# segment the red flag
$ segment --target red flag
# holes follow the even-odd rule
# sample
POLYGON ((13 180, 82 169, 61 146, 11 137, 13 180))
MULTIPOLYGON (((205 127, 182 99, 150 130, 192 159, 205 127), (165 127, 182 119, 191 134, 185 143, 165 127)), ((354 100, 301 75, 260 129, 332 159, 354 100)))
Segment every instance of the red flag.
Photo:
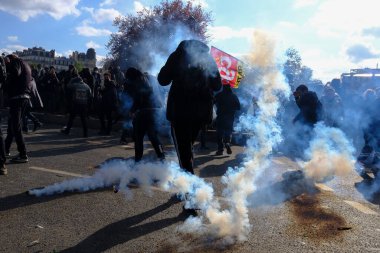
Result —
POLYGON ((229 85, 234 88, 238 88, 240 82, 244 75, 243 74, 242 62, 240 61, 236 58, 212 46, 211 49, 210 53, 215 60, 216 63, 218 67, 222 80, 223 85, 229 85))

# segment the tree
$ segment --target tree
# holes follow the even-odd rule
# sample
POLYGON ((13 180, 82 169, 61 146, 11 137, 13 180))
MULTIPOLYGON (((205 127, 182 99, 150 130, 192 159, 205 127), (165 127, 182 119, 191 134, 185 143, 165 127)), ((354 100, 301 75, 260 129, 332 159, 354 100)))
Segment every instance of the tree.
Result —
POLYGON ((176 0, 170 1, 166 0, 151 9, 145 8, 136 15, 131 15, 115 18, 114 25, 118 27, 118 32, 111 35, 110 41, 107 46, 113 59, 114 64, 119 65, 123 71, 130 66, 138 67, 144 71, 151 69, 154 64, 155 58, 161 55, 164 59, 174 49, 173 46, 178 44, 181 40, 192 37, 195 37, 203 41, 207 41, 208 37, 206 34, 207 28, 211 21, 211 14, 204 11, 200 5, 196 5, 191 1, 185 3, 181 0, 176 0))
POLYGON ((311 87, 309 88, 319 89, 320 84, 322 84, 321 80, 313 79, 313 70, 309 67, 303 65, 301 57, 299 53, 296 49, 291 47, 286 50, 285 54, 287 59, 283 66, 283 72, 292 90, 294 90, 298 85, 303 84, 311 87))

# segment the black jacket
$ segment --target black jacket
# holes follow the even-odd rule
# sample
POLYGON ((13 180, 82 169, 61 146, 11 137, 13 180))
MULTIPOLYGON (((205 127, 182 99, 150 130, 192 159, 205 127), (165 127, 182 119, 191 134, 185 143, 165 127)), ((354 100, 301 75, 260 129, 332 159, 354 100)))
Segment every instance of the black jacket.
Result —
POLYGON ((23 62, 20 58, 12 58, 6 67, 7 73, 7 79, 5 85, 4 90, 8 95, 10 99, 17 97, 27 97, 31 95, 33 88, 31 70, 28 64, 23 62))
POLYGON ((318 98, 316 93, 311 91, 307 91, 309 92, 304 93, 300 98, 296 100, 296 102, 300 110, 300 113, 295 117, 294 121, 300 121, 303 123, 312 125, 316 123, 318 121, 322 119, 323 110, 322 105, 318 98))
POLYGON ((102 107, 116 109, 116 108, 118 104, 118 98, 116 85, 114 81, 112 80, 110 81, 105 81, 104 83, 104 87, 101 91, 102 100, 101 98, 102 103, 102 107))
POLYGON ((240 102, 237 96, 232 91, 230 88, 224 88, 222 92, 218 93, 215 98, 215 104, 217 108, 216 112, 218 116, 220 115, 229 114, 233 114, 238 110, 240 110, 240 102))
POLYGON ((191 122, 196 121, 202 123, 210 123, 212 119, 213 95, 213 91, 221 90, 221 78, 216 63, 209 53, 209 47, 202 42, 195 40, 186 40, 181 42, 177 48, 169 57, 167 61, 158 74, 158 81, 162 86, 172 84, 169 92, 167 104, 167 110, 166 114, 169 121, 191 122))
POLYGON ((155 98, 152 86, 149 82, 148 78, 144 75, 141 76, 141 77, 135 80, 130 84, 128 85, 131 89, 130 93, 132 96, 133 100, 133 104, 130 111, 133 113, 137 112, 139 110, 150 109, 154 109, 161 108, 161 105, 158 99, 155 98))

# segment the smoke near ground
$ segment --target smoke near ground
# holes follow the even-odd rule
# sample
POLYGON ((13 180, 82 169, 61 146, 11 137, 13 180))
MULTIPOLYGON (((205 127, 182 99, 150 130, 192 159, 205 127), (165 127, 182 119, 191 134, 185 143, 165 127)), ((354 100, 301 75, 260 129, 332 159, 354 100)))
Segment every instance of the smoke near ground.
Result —
MULTIPOLYGON (((256 31, 253 36, 252 50, 244 60, 248 68, 252 70, 253 75, 248 75, 242 88, 256 92, 241 98, 245 104, 250 105, 253 96, 257 97, 258 111, 254 114, 249 110, 241 114, 235 128, 237 132, 250 136, 246 142, 245 157, 243 162, 239 167, 229 168, 222 178, 222 182, 225 186, 223 196, 227 203, 227 208, 222 208, 211 184, 200 178, 183 171, 176 162, 171 161, 159 162, 143 162, 136 163, 132 160, 115 160, 104 163, 95 174, 87 178, 81 178, 64 181, 41 189, 30 190, 30 194, 38 196, 55 194, 67 191, 86 191, 116 185, 119 190, 129 198, 134 198, 127 184, 136 183, 148 194, 152 194, 151 190, 153 185, 163 190, 178 194, 185 202, 185 207, 201 209, 198 217, 189 217, 181 227, 181 232, 220 238, 227 244, 246 240, 252 225, 249 220, 249 208, 252 204, 250 196, 263 193, 263 186, 257 183, 264 174, 273 176, 278 174, 272 166, 272 158, 281 142, 284 146, 282 135, 284 126, 279 118, 278 113, 284 102, 290 96, 290 89, 281 75, 281 70, 276 62, 275 41, 266 32, 256 31)), ((344 175, 354 169, 354 160, 353 156, 355 149, 342 131, 336 128, 328 127, 323 124, 317 124, 312 132, 310 139, 302 140, 306 143, 305 154, 299 157, 305 161, 298 161, 306 177, 312 181, 321 181, 336 175, 344 175)), ((156 56, 158 66, 164 65, 164 60, 156 56)), ((278 187, 274 190, 282 191, 285 187, 278 187)), ((286 114, 284 116, 292 118, 296 115, 286 114)), ((167 94, 163 93, 162 98, 167 94)), ((268 187, 268 191, 273 190, 268 187)))
POLYGON ((326 126, 322 123, 318 123, 313 130, 313 138, 310 143, 310 147, 305 152, 305 156, 309 159, 305 162, 299 162, 300 166, 304 168, 305 176, 316 181, 323 181, 330 177, 337 175, 338 176, 344 176, 355 170, 355 159, 353 156, 355 150, 345 135, 340 129, 326 126))

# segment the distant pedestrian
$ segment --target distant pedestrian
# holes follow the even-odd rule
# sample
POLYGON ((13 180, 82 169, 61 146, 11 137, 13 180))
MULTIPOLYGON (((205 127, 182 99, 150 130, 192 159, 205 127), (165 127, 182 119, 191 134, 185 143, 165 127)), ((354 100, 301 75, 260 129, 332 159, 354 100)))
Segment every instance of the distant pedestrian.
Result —
POLYGON ((133 131, 133 137, 135 145, 135 161, 137 162, 141 160, 143 155, 144 140, 144 136, 147 135, 159 159, 165 159, 163 147, 158 137, 158 121, 157 119, 161 105, 154 95, 152 87, 149 82, 148 77, 136 68, 129 68, 126 72, 127 86, 131 86, 133 91, 132 95, 133 103, 130 112, 130 116, 132 117, 133 131))
POLYGON ((91 98, 91 92, 90 88, 87 84, 83 82, 76 69, 72 70, 73 76, 70 82, 67 86, 67 100, 70 104, 69 111, 69 117, 68 122, 65 128, 60 131, 65 134, 69 134, 75 118, 78 114, 80 116, 83 130, 83 137, 87 137, 88 135, 87 121, 88 109, 90 104, 91 98))
POLYGON ((222 92, 218 93, 215 98, 215 103, 217 110, 216 126, 218 150, 217 149, 216 155, 222 155, 225 147, 228 154, 232 154, 231 146, 231 142, 233 127, 234 120, 236 111, 240 110, 240 103, 238 98, 233 92, 229 85, 225 85, 222 92))
POLYGON ((111 80, 111 74, 108 72, 104 72, 104 88, 100 92, 101 99, 100 102, 100 109, 99 107, 100 113, 99 118, 100 120, 101 128, 98 135, 109 135, 111 134, 113 118, 112 116, 114 112, 116 112, 118 108, 118 97, 116 85, 115 81, 111 80), (105 119, 108 121, 106 125, 105 119))

